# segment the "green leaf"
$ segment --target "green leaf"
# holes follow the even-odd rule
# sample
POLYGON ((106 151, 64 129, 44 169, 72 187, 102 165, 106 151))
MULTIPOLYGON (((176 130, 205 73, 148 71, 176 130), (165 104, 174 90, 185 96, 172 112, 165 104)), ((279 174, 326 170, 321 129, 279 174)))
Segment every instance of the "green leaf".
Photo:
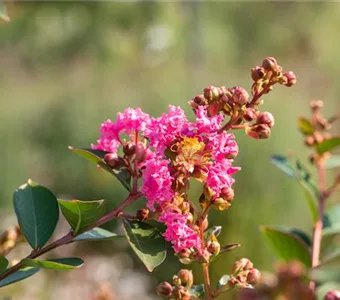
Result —
POLYGON ((200 299, 204 299, 204 284, 199 284, 201 285, 193 285, 188 291, 188 293, 192 296, 200 299))
POLYGON ((336 155, 332 154, 330 157, 325 160, 325 168, 327 169, 336 168, 340 167, 340 155, 336 155))
POLYGON ((311 256, 308 245, 303 238, 301 238, 301 230, 298 231, 300 234, 297 234, 295 229, 280 227, 276 227, 262 226, 260 229, 263 236, 268 245, 279 258, 285 261, 298 260, 308 267, 312 266, 311 265, 311 256))
POLYGON ((126 236, 116 234, 101 228, 97 227, 89 231, 83 233, 77 236, 72 240, 73 242, 80 241, 93 241, 108 240, 119 239, 124 237, 126 236))
POLYGON ((5 5, 3 5, 5 4, 0 2, 0 19, 4 21, 6 23, 10 22, 10 19, 7 13, 7 10, 5 5))
POLYGON ((30 259, 26 258, 22 260, 22 262, 23 266, 28 267, 42 268, 46 269, 63 270, 69 270, 79 268, 84 264, 83 260, 79 258, 72 257, 70 258, 64 258, 45 260, 30 259))
POLYGON ((311 122, 307 119, 303 117, 299 117, 298 120, 298 127, 303 134, 306 135, 312 135, 314 133, 315 129, 315 128, 311 122))
POLYGON ((28 183, 21 186, 14 192, 14 197, 13 197, 15 212, 22 232, 31 247, 35 249, 40 248, 47 242, 52 235, 58 222, 59 214, 59 210, 57 200, 54 194, 46 188, 28 179, 28 183))
POLYGON ((130 184, 131 179, 131 175, 130 174, 126 168, 122 168, 118 170, 113 169, 107 165, 105 161, 104 162, 104 157, 108 152, 103 151, 84 148, 75 148, 70 146, 69 149, 81 156, 95 163, 101 167, 103 169, 109 173, 117 178, 128 191, 132 190, 131 189, 130 184))
POLYGON ((310 180, 310 175, 306 168, 297 160, 294 158, 289 158, 284 156, 278 155, 274 155, 271 159, 272 163, 289 176, 295 179, 298 183, 302 190, 304 195, 311 214, 314 224, 318 219, 317 202, 318 204, 317 196, 318 194, 317 189, 314 184, 310 180))
POLYGON ((316 149, 319 154, 323 154, 323 153, 331 151, 340 146, 340 137, 332 137, 334 138, 327 139, 322 142, 316 146, 316 149))
POLYGON ((68 222, 73 230, 75 234, 81 233, 81 231, 85 229, 94 223, 105 214, 106 210, 106 206, 104 200, 85 201, 75 200, 66 200, 58 199, 59 204, 62 212, 68 222))
POLYGON ((323 227, 325 228, 329 227, 333 227, 337 224, 340 224, 340 204, 336 204, 328 208, 325 213, 323 219, 323 227))
POLYGON ((1 287, 17 282, 29 277, 33 275, 39 271, 41 269, 37 268, 28 267, 20 270, 10 275, 4 279, 0 281, 0 287, 1 287))
POLYGON ((242 244, 235 243, 234 244, 230 244, 222 246, 220 252, 220 254, 226 252, 228 252, 235 249, 239 248, 241 245, 242 244))
POLYGON ((0 274, 1 274, 5 272, 7 268, 9 263, 7 259, 5 258, 7 257, 1 256, 0 257, 0 274))
POLYGON ((126 219, 124 221, 124 226, 125 234, 127 238, 129 243, 133 250, 141 260, 149 271, 152 272, 154 268, 161 264, 165 260, 166 256, 166 244, 161 234, 158 229, 146 223, 141 222, 137 221, 130 221, 126 219))

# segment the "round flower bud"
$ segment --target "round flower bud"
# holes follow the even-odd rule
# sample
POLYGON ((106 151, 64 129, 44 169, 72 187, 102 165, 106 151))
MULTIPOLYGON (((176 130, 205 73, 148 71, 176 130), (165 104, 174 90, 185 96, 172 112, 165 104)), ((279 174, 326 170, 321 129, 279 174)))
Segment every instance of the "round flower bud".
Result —
POLYGON ((257 118, 257 124, 265 124, 269 126, 270 128, 274 126, 274 118, 272 114, 268 112, 263 112, 259 114, 257 118))
POLYGON ((234 190, 232 188, 228 187, 224 187, 221 191, 220 196, 225 200, 229 202, 231 202, 233 200, 234 196, 234 190))
POLYGON ((338 290, 332 290, 328 292, 327 293, 324 297, 324 300, 340 300, 340 291, 338 290))
POLYGON ((265 139, 270 137, 271 132, 270 127, 266 124, 259 124, 257 125, 249 126, 245 128, 245 131, 247 135, 255 139, 265 139))
POLYGON ((218 102, 213 102, 215 103, 210 104, 207 109, 209 117, 212 117, 217 115, 220 108, 220 106, 218 102))
POLYGON ((219 99, 219 90, 218 88, 213 86, 210 86, 204 89, 204 97, 210 102, 214 101, 219 99))
POLYGON ((261 274, 260 271, 255 268, 253 268, 249 270, 247 277, 247 283, 252 284, 250 285, 255 285, 259 282, 261 278, 261 274))
POLYGON ((119 167, 121 164, 121 162, 119 158, 116 154, 112 153, 109 153, 104 156, 104 160, 107 165, 113 169, 119 168, 119 167))
POLYGON ((247 121, 253 121, 257 116, 255 109, 251 108, 247 108, 243 116, 243 118, 247 121))
POLYGON ((253 264, 250 260, 246 258, 242 258, 234 263, 231 270, 231 274, 236 274, 242 271, 249 270, 253 268, 253 264))
POLYGON ((265 71, 263 67, 256 66, 256 67, 251 69, 251 75, 252 79, 256 82, 264 77, 265 73, 265 71))
POLYGON ((287 72, 283 75, 283 76, 287 78, 287 84, 286 82, 285 86, 289 87, 294 85, 297 82, 295 74, 291 71, 287 72))
POLYGON ((125 155, 130 156, 134 154, 135 154, 136 147, 135 144, 130 141, 128 142, 126 142, 123 146, 123 151, 125 155))
POLYGON ((157 286, 157 294, 162 297, 170 297, 172 294, 172 286, 167 282, 165 281, 161 283, 157 286))
POLYGON ((192 285, 194 280, 193 278, 193 274, 191 270, 183 269, 181 269, 177 274, 178 278, 180 278, 181 282, 186 285, 186 289, 190 289, 192 285))
POLYGON ((277 70, 278 66, 276 59, 272 57, 268 57, 264 59, 262 63, 262 67, 267 71, 273 71, 277 70))
POLYGON ((224 199, 220 197, 216 199, 213 202, 213 204, 217 210, 222 211, 227 209, 232 205, 229 202, 224 199))
POLYGON ((247 91, 243 88, 239 87, 235 87, 232 92, 232 99, 231 97, 232 102, 239 105, 243 105, 246 104, 249 98, 249 95, 247 91))
POLYGON ((149 211, 150 213, 149 209, 145 208, 138 210, 136 216, 137 220, 142 221, 148 220, 147 219, 149 215, 149 211))
POLYGON ((220 248, 220 243, 217 242, 217 241, 213 241, 208 245, 207 250, 214 256, 215 256, 219 254, 221 247, 220 248))
POLYGON ((144 144, 140 143, 138 143, 135 148, 135 160, 139 163, 144 161, 146 156, 146 148, 144 144))

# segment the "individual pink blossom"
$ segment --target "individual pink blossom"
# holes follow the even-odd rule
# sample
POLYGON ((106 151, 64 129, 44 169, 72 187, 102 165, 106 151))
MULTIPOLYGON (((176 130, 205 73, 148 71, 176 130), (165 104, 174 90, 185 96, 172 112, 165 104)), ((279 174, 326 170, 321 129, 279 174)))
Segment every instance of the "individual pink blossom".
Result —
POLYGON ((151 146, 155 148, 156 152, 161 153, 175 141, 177 137, 181 136, 182 132, 188 128, 189 123, 185 115, 183 110, 179 107, 177 107, 170 105, 169 110, 167 114, 162 114, 161 117, 152 119, 150 124, 147 128, 145 132, 145 136, 149 139, 151 146))
POLYGON ((206 148, 211 150, 212 155, 215 160, 220 161, 226 158, 234 157, 237 155, 238 151, 238 146, 234 138, 234 135, 223 131, 224 132, 218 133, 213 133, 208 136, 209 142, 206 148))
POLYGON ((193 124, 195 125, 197 132, 197 134, 200 134, 205 133, 210 134, 219 130, 223 121, 224 117, 222 114, 216 114, 218 115, 212 117, 208 117, 207 111, 206 107, 200 105, 196 111, 196 123, 193 124))
POLYGON ((169 171, 168 164, 169 166, 169 161, 155 158, 150 160, 146 161, 145 166, 143 173, 143 182, 141 187, 141 191, 147 199, 147 207, 154 212, 155 208, 155 203, 162 207, 164 203, 171 202, 173 198, 174 194, 173 190, 171 188, 172 182, 172 178, 169 171))
POLYGON ((108 120, 101 124, 101 128, 100 129, 101 135, 97 142, 97 146, 92 144, 92 148, 95 149, 109 152, 114 153, 116 153, 118 148, 120 144, 119 139, 117 132, 117 128, 116 123, 114 123, 110 120, 108 120))
POLYGON ((198 250, 201 249, 202 242, 195 231, 187 225, 187 219, 188 215, 179 213, 174 210, 170 207, 162 212, 159 218, 159 222, 164 222, 167 228, 164 234, 164 239, 172 243, 173 248, 176 253, 184 249, 189 248, 194 248, 198 250))
POLYGON ((221 191, 224 187, 230 188, 234 182, 234 180, 232 177, 233 174, 240 170, 240 168, 236 167, 232 167, 231 162, 232 164, 232 160, 227 159, 223 159, 223 160, 213 163, 209 165, 207 175, 206 182, 208 186, 209 187, 216 193, 216 197, 218 197, 221 191))

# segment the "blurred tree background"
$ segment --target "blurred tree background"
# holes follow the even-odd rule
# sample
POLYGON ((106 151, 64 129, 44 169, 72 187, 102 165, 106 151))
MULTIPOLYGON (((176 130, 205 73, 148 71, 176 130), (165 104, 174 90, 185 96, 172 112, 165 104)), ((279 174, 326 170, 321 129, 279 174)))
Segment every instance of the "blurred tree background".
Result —
MULTIPOLYGON (((87 147, 98 138, 100 123, 108 118, 115 119, 116 113, 127 107, 140 107, 149 114, 158 115, 167 109, 168 104, 181 105, 191 117, 191 111, 186 102, 209 85, 242 86, 249 89, 251 83, 249 70, 267 56, 274 56, 286 71, 293 70, 298 77, 298 84, 290 89, 278 86, 265 100, 264 109, 273 113, 277 120, 270 140, 256 141, 245 136, 243 132, 235 133, 241 150, 235 164, 243 167, 236 177, 236 196, 232 206, 227 212, 212 214, 210 225, 224 225, 220 243, 241 243, 242 247, 224 255, 212 268, 213 282, 229 271, 232 261, 248 256, 260 270, 270 270, 275 260, 264 244, 258 230, 260 224, 287 224, 310 230, 311 224, 300 188, 270 164, 270 154, 294 152, 301 159, 308 156, 301 137, 297 131, 296 120, 299 115, 306 114, 309 100, 324 99, 328 113, 338 110, 340 63, 338 34, 340 27, 340 4, 328 2, 299 3, 295 2, 201 2, 87 2, 54 2, 8 3, 7 8, 12 21, 8 24, 0 24, 0 145, 1 166, 0 179, 0 213, 3 229, 15 223, 12 201, 12 194, 15 188, 30 178, 50 188, 57 196, 79 199, 108 199, 113 207, 124 197, 125 191, 115 180, 73 154, 67 149, 68 145, 87 147)), ((61 249, 74 255, 85 254, 87 268, 62 274, 45 271, 21 284, 1 290, 0 295, 14 295, 14 299, 91 299, 104 281, 119 295, 117 299, 135 299, 133 292, 141 299, 153 299, 157 281, 169 280, 180 267, 175 259, 170 259, 150 276, 139 262, 119 253, 127 251, 126 243, 108 243, 61 249), (81 282, 87 275, 89 284, 86 290, 81 282)), ((119 231, 119 223, 111 225, 119 231)), ((201 275, 197 272, 197 282, 201 275)))

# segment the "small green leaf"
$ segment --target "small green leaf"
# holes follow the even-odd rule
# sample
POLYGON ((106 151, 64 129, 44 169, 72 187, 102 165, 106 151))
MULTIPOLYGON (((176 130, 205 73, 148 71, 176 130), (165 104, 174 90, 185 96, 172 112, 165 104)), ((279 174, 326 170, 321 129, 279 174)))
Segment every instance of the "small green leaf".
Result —
POLYGON ((308 245, 305 240, 301 238, 301 231, 299 230, 300 234, 296 234, 296 229, 287 228, 281 227, 276 227, 262 226, 260 229, 263 236, 268 245, 279 258, 285 261, 298 260, 304 264, 305 266, 310 267, 311 263, 311 256, 308 245))
POLYGON ((41 269, 37 268, 28 267, 20 270, 12 274, 0 281, 0 287, 1 287, 17 282, 29 277, 33 275, 39 271, 41 269))
POLYGON ((188 293, 192 296, 200 299, 204 299, 204 285, 202 284, 198 285, 193 285, 188 291, 188 293))
POLYGON ((336 155, 332 154, 332 156, 331 156, 325 160, 325 168, 328 169, 335 168, 339 168, 340 166, 340 155, 336 155))
POLYGON ((79 268, 84 264, 83 260, 79 258, 72 257, 70 258, 64 258, 45 260, 30 259, 26 258, 22 260, 22 262, 23 266, 28 267, 42 268, 46 269, 63 270, 69 270, 79 268))
POLYGON ((0 274, 1 274, 5 272, 7 268, 9 263, 7 259, 5 258, 7 257, 1 256, 0 257, 0 274))
POLYGON ((7 10, 5 5, 3 5, 5 4, 0 2, 0 19, 4 21, 6 23, 10 22, 10 19, 7 13, 7 10))
POLYGON ((85 201, 75 200, 64 200, 58 199, 59 204, 62 212, 68 222, 73 230, 75 234, 81 233, 81 231, 85 229, 94 223, 101 217, 105 214, 106 210, 106 206, 104 200, 85 201))
POLYGON ((28 179, 28 183, 21 186, 14 192, 13 200, 15 211, 21 230, 31 247, 35 249, 42 247, 49 239, 52 235, 58 222, 59 214, 59 210, 57 200, 54 194, 46 188, 37 184, 28 179))
POLYGON ((322 142, 316 146, 316 149, 319 154, 323 154, 323 153, 331 151, 340 146, 340 137, 332 137, 334 138, 327 139, 322 142))
POLYGON ((89 231, 83 233, 77 236, 72 240, 73 242, 80 241, 93 241, 108 240, 119 239, 124 237, 126 236, 116 234, 101 228, 97 227, 89 231))
POLYGON ((295 179, 298 183, 302 190, 304 195, 311 214, 314 224, 318 219, 317 202, 318 204, 317 195, 317 189, 310 179, 310 175, 306 168, 297 160, 294 158, 289 158, 284 156, 278 155, 274 155, 271 159, 273 164, 276 166, 289 176, 295 179))
POLYGON ((130 186, 131 176, 130 174, 126 168, 122 168, 118 170, 115 170, 110 167, 105 163, 104 158, 104 157, 108 152, 98 150, 83 148, 75 148, 70 146, 69 149, 81 156, 95 163, 101 167, 103 169, 109 173, 117 178, 128 191, 132 190, 131 189, 130 186))
POLYGON ((166 244, 163 237, 158 229, 146 223, 141 222, 137 221, 130 221, 126 219, 124 221, 124 226, 125 234, 129 243, 133 250, 141 260, 149 271, 152 272, 154 268, 161 264, 165 260, 166 256, 166 244))
POLYGON ((315 128, 311 122, 307 119, 303 117, 299 117, 298 120, 298 127, 303 134, 306 135, 312 135, 314 133, 315 129, 315 128))

